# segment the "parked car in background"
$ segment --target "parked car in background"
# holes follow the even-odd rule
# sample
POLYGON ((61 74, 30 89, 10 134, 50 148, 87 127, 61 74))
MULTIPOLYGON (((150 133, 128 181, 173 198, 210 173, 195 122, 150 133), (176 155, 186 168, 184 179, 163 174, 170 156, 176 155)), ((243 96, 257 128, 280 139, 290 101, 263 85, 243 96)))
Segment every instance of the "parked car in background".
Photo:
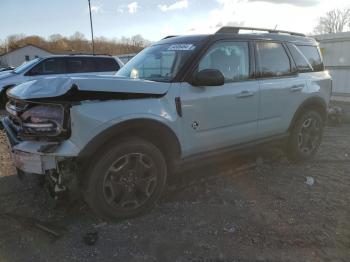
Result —
POLYGON ((90 55, 65 55, 63 56, 51 56, 43 58, 37 58, 23 64, 13 70, 3 72, 0 76, 0 97, 1 105, 3 108, 7 100, 6 91, 9 88, 26 81, 36 80, 44 77, 85 75, 114 74, 124 65, 119 59, 109 56, 102 56, 98 55, 94 56, 90 55))
POLYGON ((250 151, 259 146, 280 145, 292 161, 308 160, 316 154, 321 142, 332 86, 330 74, 325 70, 317 42, 313 39, 297 33, 262 29, 254 29, 269 32, 258 34, 241 34, 239 30, 248 28, 224 27, 215 34, 211 35, 169 37, 143 50, 113 76, 60 77, 23 83, 9 90, 8 116, 1 121, 11 144, 15 164, 21 174, 30 173, 44 175, 53 195, 58 196, 65 192, 80 192, 94 211, 102 216, 112 218, 124 218, 136 215, 149 209, 161 195, 169 175, 173 175, 178 168, 194 161, 203 161, 234 152, 250 151))
POLYGON ((116 59, 120 59, 123 63, 124 64, 125 64, 131 60, 132 58, 136 56, 136 53, 132 53, 130 54, 126 54, 115 56, 116 59))

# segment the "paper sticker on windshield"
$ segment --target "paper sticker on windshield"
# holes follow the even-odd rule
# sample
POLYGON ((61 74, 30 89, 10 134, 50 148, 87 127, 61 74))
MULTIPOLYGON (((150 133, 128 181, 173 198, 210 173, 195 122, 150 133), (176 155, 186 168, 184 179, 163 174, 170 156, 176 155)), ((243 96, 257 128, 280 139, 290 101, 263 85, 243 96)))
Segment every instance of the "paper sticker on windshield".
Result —
POLYGON ((168 49, 168 51, 188 51, 196 49, 194 48, 196 47, 192 44, 173 44, 175 45, 171 45, 168 49))

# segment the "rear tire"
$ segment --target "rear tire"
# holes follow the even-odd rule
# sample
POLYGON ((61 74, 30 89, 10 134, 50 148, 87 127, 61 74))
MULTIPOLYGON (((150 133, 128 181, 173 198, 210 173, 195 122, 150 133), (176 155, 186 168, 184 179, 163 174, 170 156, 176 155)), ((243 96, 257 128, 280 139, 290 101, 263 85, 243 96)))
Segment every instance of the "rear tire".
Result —
POLYGON ((320 114, 316 111, 312 110, 308 110, 299 117, 292 128, 286 150, 286 154, 289 160, 294 161, 303 161, 311 159, 317 152, 321 143, 322 139, 323 132, 324 126, 324 122, 320 114))
POLYGON ((109 219, 122 219, 132 217, 151 209, 160 196, 165 186, 167 174, 167 168, 165 158, 159 149, 151 143, 145 140, 137 138, 127 138, 108 148, 95 160, 93 165, 88 172, 88 179, 84 195, 85 200, 93 211, 99 216, 109 219))

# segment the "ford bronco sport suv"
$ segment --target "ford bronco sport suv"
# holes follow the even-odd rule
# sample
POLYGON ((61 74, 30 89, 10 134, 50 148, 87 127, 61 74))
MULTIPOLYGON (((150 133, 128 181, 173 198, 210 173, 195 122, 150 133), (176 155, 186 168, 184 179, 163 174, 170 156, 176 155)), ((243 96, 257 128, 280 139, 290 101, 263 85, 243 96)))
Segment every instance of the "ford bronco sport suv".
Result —
POLYGON ((245 28, 225 27, 210 35, 168 37, 143 50, 113 76, 58 77, 29 81, 10 89, 7 93, 10 99, 7 105, 8 116, 2 119, 2 125, 6 132, 12 151, 14 162, 20 175, 30 172, 45 177, 52 194, 56 196, 66 193, 80 192, 92 209, 102 216, 112 218, 123 218, 133 216, 150 208, 160 196, 170 174, 184 163, 273 142, 281 142, 289 159, 304 160, 311 158, 319 148, 331 93, 331 77, 324 68, 318 45, 315 40, 296 33, 269 30, 265 33, 241 33, 245 28))

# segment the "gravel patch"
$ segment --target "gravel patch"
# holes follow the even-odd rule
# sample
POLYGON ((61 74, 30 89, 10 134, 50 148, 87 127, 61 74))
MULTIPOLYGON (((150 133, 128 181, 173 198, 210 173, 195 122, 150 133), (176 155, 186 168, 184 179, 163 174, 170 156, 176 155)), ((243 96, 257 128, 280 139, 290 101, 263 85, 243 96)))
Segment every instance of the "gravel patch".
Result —
POLYGON ((182 172, 170 184, 158 206, 148 213, 136 218, 113 223, 101 221, 92 215, 84 203, 69 203, 54 208, 34 177, 28 177, 21 183, 14 174, 4 136, 0 134, 0 214, 9 213, 23 217, 36 219, 49 224, 62 233, 62 237, 56 238, 34 227, 25 219, 13 219, 0 215, 0 261, 197 261, 350 261, 350 125, 345 125, 335 128, 327 128, 320 151, 314 160, 300 164, 290 163, 279 153, 263 152, 257 157, 228 159, 221 162, 204 165, 182 172), (87 245, 83 238, 89 233, 99 237, 94 245, 87 245))

